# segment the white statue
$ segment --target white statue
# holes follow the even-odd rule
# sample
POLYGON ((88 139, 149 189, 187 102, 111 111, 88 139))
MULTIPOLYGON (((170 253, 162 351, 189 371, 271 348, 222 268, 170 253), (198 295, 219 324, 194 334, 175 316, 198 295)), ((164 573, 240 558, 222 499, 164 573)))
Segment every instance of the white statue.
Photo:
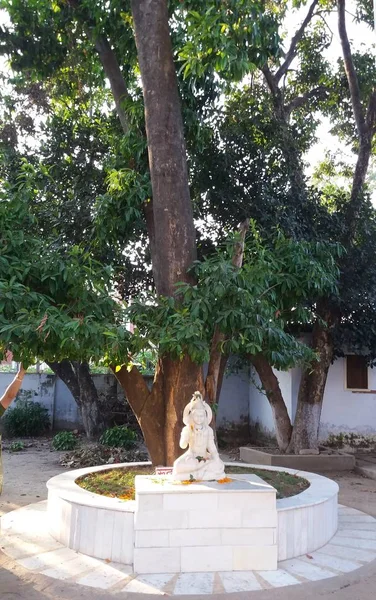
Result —
POLYGON ((188 450, 174 462, 172 478, 179 480, 217 480, 225 477, 224 464, 219 457, 218 451, 215 444, 213 430, 209 425, 212 420, 212 411, 209 405, 204 401, 200 392, 195 392, 191 400, 184 410, 183 419, 185 426, 182 430, 180 441, 180 447, 184 449, 188 446, 188 450))

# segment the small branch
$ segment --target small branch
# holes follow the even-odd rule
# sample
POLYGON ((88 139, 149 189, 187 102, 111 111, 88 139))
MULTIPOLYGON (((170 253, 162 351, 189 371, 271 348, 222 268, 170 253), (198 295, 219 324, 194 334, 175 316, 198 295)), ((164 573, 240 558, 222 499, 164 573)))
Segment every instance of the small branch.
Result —
POLYGON ((292 111, 305 105, 308 101, 317 96, 324 100, 328 90, 325 86, 319 86, 314 88, 301 96, 296 97, 285 106, 285 111, 288 117, 292 111))
POLYGON ((353 61, 351 50, 346 27, 346 17, 345 0, 337 0, 338 12, 338 27, 342 48, 345 70, 348 82, 353 109, 357 129, 360 138, 362 138, 365 132, 366 127, 361 100, 359 84, 353 61))
POLYGON ((314 0, 311 5, 305 18, 301 26, 296 32, 293 37, 288 51, 284 62, 276 72, 275 77, 277 83, 287 71, 296 54, 296 49, 298 44, 302 38, 304 34, 306 28, 312 19, 314 14, 315 9, 319 1, 320 0, 314 0))

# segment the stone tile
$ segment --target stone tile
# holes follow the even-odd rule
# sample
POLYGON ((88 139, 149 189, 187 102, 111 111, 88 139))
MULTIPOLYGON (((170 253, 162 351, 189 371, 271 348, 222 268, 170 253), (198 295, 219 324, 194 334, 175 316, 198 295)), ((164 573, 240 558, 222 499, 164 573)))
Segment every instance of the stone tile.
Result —
POLYGON ((339 522, 341 525, 346 523, 347 524, 352 524, 354 525, 360 523, 366 523, 375 524, 376 520, 371 516, 366 514, 359 513, 356 515, 350 515, 340 516, 339 518, 339 522))
POLYGON ((52 567, 56 567, 67 561, 73 560, 77 557, 77 553, 70 549, 63 547, 63 548, 31 557, 23 559, 18 560, 18 563, 25 568, 29 570, 37 571, 48 568, 52 567))
POLYGON ((374 523, 370 522, 366 522, 360 523, 362 522, 352 523, 341 523, 339 520, 338 529, 339 531, 356 529, 358 531, 363 530, 375 532, 374 534, 376 539, 376 522, 374 523))
POLYGON ((79 557, 67 561, 57 566, 41 571, 41 574, 60 580, 66 580, 96 569, 99 567, 96 559, 82 555, 77 556, 79 557))
POLYGON ((265 570, 275 570, 277 567, 277 546, 266 546, 262 547, 254 546, 242 546, 238 547, 233 547, 233 565, 232 570, 236 571, 265 570))
MULTIPOLYGON (((176 533, 172 531, 170 532, 166 530, 144 530, 140 531, 135 531, 135 546, 140 548, 144 547, 148 548, 155 547, 167 547, 170 545, 169 538, 170 534, 176 533)), ((181 531, 188 531, 186 530, 178 530, 181 531)))
POLYGON ((344 573, 350 572, 359 568, 362 566, 359 562, 355 562, 338 557, 321 554, 314 552, 309 556, 312 556, 312 560, 307 557, 303 557, 300 559, 311 564, 317 565, 321 567, 332 569, 344 573))
POLYGON ((301 583, 295 577, 283 569, 279 569, 275 571, 258 571, 257 573, 268 583, 272 586, 277 588, 279 587, 283 587, 291 585, 295 585, 301 583))
POLYGON ((219 495, 218 502, 218 510, 224 510, 222 511, 232 510, 235 506, 242 510, 248 510, 252 511, 261 509, 266 510, 276 510, 276 496, 275 492, 259 492, 235 494, 230 492, 231 493, 224 493, 219 495))
POLYGON ((252 591, 261 590, 262 587, 256 578, 252 571, 245 571, 243 572, 220 572, 219 574, 226 592, 229 593, 235 592, 252 591))
POLYGON ((176 511, 155 511, 135 512, 135 530, 156 530, 185 529, 188 525, 188 512, 175 510, 176 511))
POLYGON ((214 577, 214 573, 209 573, 199 572, 197 573, 183 573, 179 575, 174 590, 174 595, 183 595, 206 594, 213 594, 214 577))
POLYGON ((155 594, 159 595, 164 593, 164 589, 174 577, 171 573, 161 573, 159 574, 150 574, 140 575, 130 581, 121 591, 129 592, 133 592, 155 594))
POLYGON ((244 510, 242 513, 242 527, 253 528, 270 528, 277 527, 277 510, 258 510, 257 512, 253 511, 244 510))
POLYGON ((362 514, 361 512, 356 509, 349 507, 341 505, 339 505, 338 508, 338 512, 339 516, 352 515, 358 515, 362 514))
POLYGON ((186 494, 179 493, 179 494, 168 493, 163 495, 163 506, 164 510, 172 511, 179 510, 193 510, 216 511, 218 507, 218 493, 191 493, 187 492, 186 494))
POLYGON ((376 553, 376 539, 362 539, 350 537, 338 536, 334 536, 329 542, 333 545, 345 546, 350 547, 353 549, 361 549, 375 551, 376 553))
POLYGON ((227 571, 232 570, 232 562, 233 558, 232 547, 222 546, 197 546, 187 548, 182 546, 181 551, 181 572, 227 571))
POLYGON ((291 559, 280 563, 280 567, 290 573, 294 575, 298 575, 310 581, 317 581, 323 579, 330 578, 336 575, 332 572, 328 571, 315 565, 311 564, 312 560, 309 563, 299 559, 291 559))
POLYGON ((335 537, 338 538, 342 537, 366 539, 372 540, 376 540, 376 529, 371 531, 367 530, 353 529, 354 530, 348 529, 344 530, 338 530, 335 537))
POLYGON ((196 511, 190 510, 188 513, 188 524, 189 528, 214 528, 241 527, 242 523, 241 512, 240 510, 224 511, 196 511))
POLYGON ((221 529, 221 540, 223 545, 242 546, 240 545, 251 546, 259 545, 262 546, 275 545, 275 529, 267 528, 247 528, 242 529, 236 528, 221 529))
POLYGON ((80 578, 76 579, 77 584, 85 585, 90 587, 102 589, 107 589, 123 581, 131 581, 129 575, 123 573, 114 568, 109 566, 97 567, 94 570, 80 578))
POLYGON ((151 510, 163 510, 163 494, 140 494, 136 493, 136 510, 150 511, 151 510))
POLYGON ((182 547, 184 546, 188 547, 197 546, 217 546, 221 545, 221 529, 202 529, 201 530, 193 529, 171 530, 169 533, 169 544, 171 547, 176 546, 182 547))
POLYGON ((370 562, 376 558, 376 553, 370 551, 359 549, 353 549, 348 547, 342 546, 332 545, 331 543, 326 545, 322 548, 314 553, 319 554, 323 554, 333 556, 337 556, 341 558, 359 561, 364 562, 370 562))
POLYGON ((176 548, 135 548, 134 555, 134 571, 139 574, 164 573, 175 573, 180 572, 181 568, 180 557, 180 549, 176 548))
POLYGON ((10 557, 16 560, 22 558, 24 558, 63 548, 63 546, 52 538, 31 538, 27 539, 18 535, 14 535, 10 536, 2 536, 0 539, 0 549, 10 557))

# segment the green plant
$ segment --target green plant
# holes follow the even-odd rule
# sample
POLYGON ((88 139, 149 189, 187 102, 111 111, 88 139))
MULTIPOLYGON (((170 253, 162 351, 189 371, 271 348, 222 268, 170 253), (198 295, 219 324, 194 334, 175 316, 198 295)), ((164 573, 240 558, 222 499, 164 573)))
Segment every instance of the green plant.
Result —
POLYGON ((117 448, 121 448, 128 449, 132 447, 136 442, 137 436, 135 432, 125 426, 116 426, 106 430, 100 438, 100 443, 106 446, 117 448))
POLYGON ((6 434, 11 437, 34 436, 42 435, 50 426, 48 410, 39 403, 28 400, 23 400, 15 403, 14 407, 6 412, 4 416, 4 425, 6 434))
POLYGON ((78 440, 74 433, 70 431, 61 431, 54 436, 52 443, 53 448, 56 450, 67 450, 65 451, 73 450, 77 446, 78 440))
POLYGON ((21 441, 15 441, 10 444, 9 449, 10 452, 18 452, 24 449, 24 443, 21 441))

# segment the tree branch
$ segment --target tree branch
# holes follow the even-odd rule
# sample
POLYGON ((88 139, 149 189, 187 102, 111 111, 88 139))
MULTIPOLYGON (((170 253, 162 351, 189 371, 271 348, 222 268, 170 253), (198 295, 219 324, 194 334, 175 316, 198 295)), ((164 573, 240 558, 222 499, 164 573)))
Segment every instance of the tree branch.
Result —
POLYGON ((274 76, 277 84, 279 81, 287 71, 296 54, 296 49, 299 42, 302 38, 304 34, 306 28, 312 19, 314 12, 319 0, 313 0, 313 1, 303 22, 292 38, 291 43, 284 62, 279 68, 274 76))
MULTIPOLYGON (((84 9, 85 14, 84 19, 86 23, 85 31, 87 35, 92 42, 97 52, 106 76, 109 81, 113 95, 118 116, 123 130, 125 134, 129 132, 129 122, 127 114, 123 107, 123 101, 130 97, 124 78, 114 51, 111 46, 107 38, 103 35, 95 36, 93 30, 93 20, 89 13, 84 9)), ((81 9, 82 7, 80 0, 68 0, 69 5, 75 10, 81 9)))
POLYGON ((298 96, 289 102, 285 107, 285 112, 287 116, 290 116, 291 112, 297 108, 304 106, 307 102, 313 98, 318 97, 324 99, 327 93, 328 93, 328 89, 324 86, 319 86, 312 89, 301 96, 298 96))
POLYGON ((346 27, 346 4, 345 0, 337 0, 338 12, 338 27, 342 48, 345 70, 348 82, 355 120, 360 139, 365 134, 366 125, 362 105, 358 79, 353 61, 351 50, 346 27))

